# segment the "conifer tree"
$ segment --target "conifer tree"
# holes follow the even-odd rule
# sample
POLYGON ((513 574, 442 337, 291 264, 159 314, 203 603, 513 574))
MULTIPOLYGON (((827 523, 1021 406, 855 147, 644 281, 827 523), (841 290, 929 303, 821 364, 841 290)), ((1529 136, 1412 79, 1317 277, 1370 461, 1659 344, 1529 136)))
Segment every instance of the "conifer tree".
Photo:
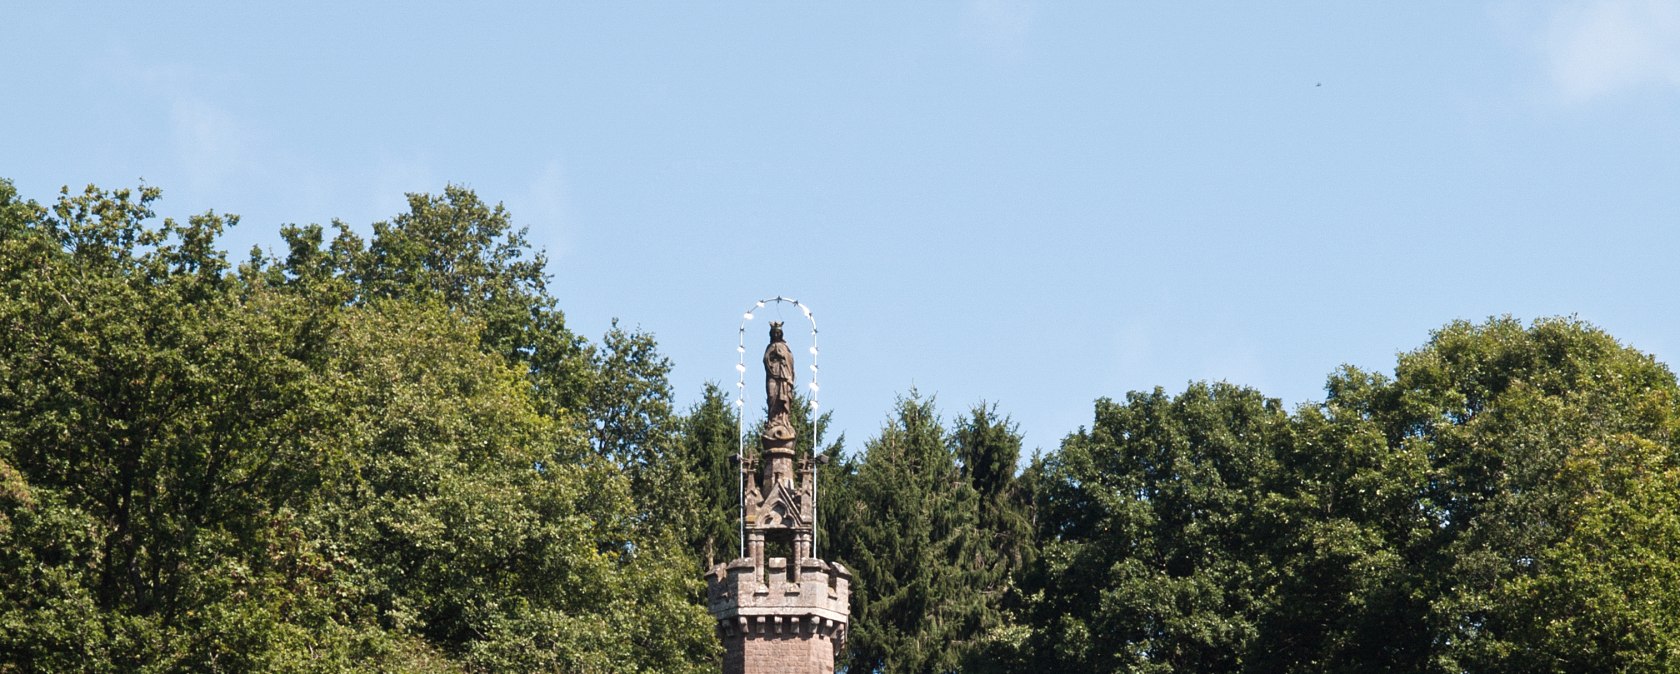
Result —
POLYGON ((982 403, 970 409, 968 416, 959 419, 949 438, 962 472, 977 498, 977 545, 969 562, 974 568, 986 608, 980 624, 983 631, 978 647, 971 651, 962 669, 967 672, 1009 671, 1025 664, 1022 659, 1028 628, 1023 614, 1024 600, 1020 590, 1021 573, 1034 554, 1034 545, 1027 495, 1017 479, 1022 440, 1014 424, 1006 417, 999 417, 995 406, 982 403))
POLYGON ((701 562, 723 562, 739 557, 739 475, 736 460, 740 440, 733 406, 717 383, 708 382, 703 389, 701 400, 695 403, 681 422, 680 457, 684 472, 692 475, 695 482, 698 513, 684 543, 701 562))
POLYGON ((955 672, 981 633, 988 609, 980 571, 973 563, 978 547, 978 497, 961 472, 932 400, 913 393, 898 401, 896 413, 868 444, 854 476, 850 477, 842 526, 845 543, 840 555, 850 563, 855 575, 852 630, 848 642, 850 671, 955 672))

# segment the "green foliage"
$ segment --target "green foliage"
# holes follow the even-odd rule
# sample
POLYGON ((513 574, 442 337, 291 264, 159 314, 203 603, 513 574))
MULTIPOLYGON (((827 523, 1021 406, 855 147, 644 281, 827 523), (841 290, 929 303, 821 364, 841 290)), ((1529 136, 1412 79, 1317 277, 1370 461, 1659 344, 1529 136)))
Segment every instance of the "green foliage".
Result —
POLYGON ((234 219, 212 215, 196 216, 183 225, 167 220, 156 230, 143 226, 156 190, 106 192, 90 189, 6 226, 9 236, 0 245, 0 281, 7 289, 0 307, 0 325, 10 335, 0 359, 0 445, 43 509, 19 514, 28 525, 19 534, 46 535, 53 523, 82 522, 65 554, 56 596, 36 596, 35 601, 64 601, 84 623, 82 650, 107 649, 110 660, 89 660, 90 667, 139 667, 159 663, 216 668, 217 652, 231 646, 244 657, 261 657, 265 640, 289 638, 258 626, 276 611, 255 609, 225 616, 242 594, 270 591, 260 563, 230 570, 230 556, 276 544, 272 522, 279 513, 308 507, 309 488, 341 469, 342 455, 321 446, 332 433, 330 410, 318 403, 325 383, 313 375, 322 361, 303 335, 311 318, 292 297, 236 283, 212 239, 234 219), (244 585, 225 574, 250 570, 244 585))
POLYGON ((1392 378, 1345 368, 1329 379, 1327 401, 1287 414, 1252 391, 1198 383, 1180 396, 1131 394, 1124 406, 1100 400, 1093 428, 1074 434, 1033 470, 1042 559, 1023 583, 1033 611, 1031 647, 1038 661, 1060 671, 1453 672, 1668 671, 1680 646, 1672 627, 1676 522, 1662 506, 1675 498, 1676 385, 1669 370, 1586 324, 1554 318, 1526 326, 1508 318, 1480 324, 1455 323, 1436 333, 1428 345, 1401 357, 1392 378))
MULTIPOLYGON (((365 240, 343 224, 284 227, 284 260, 257 251, 235 266, 215 242, 238 218, 212 213, 155 223, 156 189, 64 191, 49 207, 22 199, 0 179, 0 672, 335 671, 695 672, 716 670, 720 650, 702 602, 701 563, 737 556, 737 446, 744 439, 727 395, 711 384, 685 413, 677 413, 666 360, 651 335, 614 327, 593 347, 566 329, 543 266, 507 213, 459 187, 419 196, 365 240)), ((1579 320, 1450 323, 1384 375, 1345 366, 1328 379, 1326 400, 1288 412, 1256 391, 1218 382, 1097 401, 1093 422, 1021 470, 1021 438, 1008 418, 981 404, 946 427, 931 400, 910 394, 858 456, 825 437, 830 420, 795 400, 799 443, 827 462, 819 472, 819 552, 854 569, 854 611, 845 663, 852 672, 1656 672, 1680 669, 1680 386, 1666 367, 1579 320)))
POLYGON ((0 505, 0 671, 699 671, 711 668, 717 649, 709 617, 693 602, 700 585, 685 557, 656 555, 624 472, 592 450, 578 412, 561 406, 598 379, 575 357, 583 345, 562 330, 518 237, 504 237, 506 216, 457 188, 441 199, 419 197, 365 249, 346 230, 325 250, 317 227, 288 229, 292 253, 282 266, 257 254, 235 271, 213 241, 235 219, 211 214, 149 226, 156 190, 67 193, 50 209, 21 201, 0 181, 0 334, 0 505))
POLYGON ((1609 570, 1657 550, 1671 551, 1664 518, 1642 518, 1627 506, 1641 498, 1659 503, 1677 483, 1660 478, 1674 462, 1675 381, 1667 369, 1588 325, 1565 319, 1540 320, 1529 327, 1507 317, 1482 324, 1453 323, 1435 334, 1427 346, 1402 356, 1392 379, 1347 368, 1330 379, 1328 401, 1298 413, 1299 438, 1279 482, 1285 527, 1275 550, 1280 592, 1264 632, 1267 668, 1274 671, 1648 671, 1676 648, 1656 622, 1624 622, 1673 598, 1671 581, 1659 572, 1606 593, 1604 583, 1609 570), (1628 522, 1627 537, 1614 542, 1588 538, 1604 517, 1628 522), (1629 639, 1645 639, 1643 648, 1626 648, 1629 639))
POLYGON ((675 442, 678 422, 673 413, 671 388, 667 379, 672 364, 658 352, 654 338, 644 333, 631 333, 619 328, 615 319, 600 348, 595 350, 588 396, 587 417, 589 421, 590 438, 596 453, 613 461, 637 481, 637 494, 648 494, 654 474, 675 442))
POLYGON ((835 527, 840 543, 834 547, 835 556, 850 563, 854 573, 853 622, 849 644, 848 671, 955 672, 992 619, 982 582, 985 568, 975 563, 982 544, 978 531, 978 495, 963 477, 932 400, 913 395, 899 401, 896 414, 867 446, 844 494, 846 507, 835 527))
POLYGON ((958 419, 949 439, 963 475, 976 494, 976 545, 968 563, 985 603, 975 647, 966 653, 962 670, 968 672, 1009 671, 1028 665, 1025 641, 1030 632, 1023 613, 1025 600, 1021 593, 1022 572, 1036 554, 1028 494, 1016 476, 1023 442, 1015 425, 1007 417, 999 417, 995 407, 982 404, 972 407, 968 416, 958 419))
POLYGON ((342 223, 334 221, 335 238, 323 247, 324 233, 320 225, 291 226, 281 229, 290 253, 269 275, 279 277, 325 304, 358 303, 380 298, 441 304, 480 321, 480 344, 525 370, 534 383, 542 411, 552 416, 577 415, 576 424, 589 404, 593 374, 588 346, 565 327, 564 317, 547 291, 544 255, 532 252, 522 229, 515 229, 508 213, 499 205, 487 205, 468 189, 451 184, 442 195, 409 194, 409 210, 387 221, 374 223, 372 240, 365 242, 342 223))
POLYGON ((1274 598, 1260 623, 1259 648, 1251 655, 1255 671, 1412 671, 1429 647, 1423 616, 1425 608, 1404 548, 1430 534, 1419 500, 1420 486, 1427 483, 1429 457, 1413 440, 1389 438, 1375 421, 1386 378, 1347 369, 1331 379, 1331 399, 1322 405, 1301 407, 1294 418, 1295 440, 1283 453, 1266 514, 1274 536, 1266 553, 1271 561, 1274 598))
POLYGON ((692 477, 695 483, 695 519, 684 528, 688 534, 684 543, 701 561, 713 563, 734 559, 741 555, 739 540, 739 473, 734 460, 739 449, 740 437, 733 406, 723 390, 714 383, 707 383, 700 399, 682 420, 682 431, 679 441, 680 473, 692 477))
MULTIPOLYGON (((1574 546, 1585 503, 1593 502, 1600 490, 1624 490, 1613 478, 1628 470, 1651 471, 1648 442, 1662 448, 1662 462, 1672 462, 1678 388, 1671 373, 1648 356, 1623 347, 1607 334, 1572 320, 1544 320, 1526 328, 1510 318, 1479 325, 1456 323, 1437 333, 1426 348, 1402 357, 1393 387, 1397 410, 1389 431, 1407 432, 1429 460, 1428 482, 1418 486, 1432 532, 1406 548, 1422 578, 1416 583, 1432 601, 1429 616, 1435 645, 1435 665, 1444 670, 1537 671, 1512 658, 1525 651, 1542 663, 1564 656, 1544 651, 1542 644, 1511 641, 1513 627, 1533 619, 1524 606, 1507 604, 1501 587, 1561 571, 1545 563, 1558 546, 1574 546), (1583 462, 1600 466, 1582 477, 1575 470, 1583 462)), ((1608 603, 1588 607, 1587 625, 1630 608, 1608 603)), ((1618 635, 1581 633, 1582 639, 1622 638, 1618 635)))
POLYGON ((1499 649, 1489 663, 1504 671, 1555 672, 1665 672, 1680 669, 1680 556, 1680 475, 1667 448, 1642 439, 1624 437, 1614 445, 1594 444, 1571 459, 1560 478, 1584 487, 1587 494, 1571 508, 1576 518, 1568 537, 1525 565, 1534 572, 1507 576, 1490 594, 1488 603, 1496 607, 1503 632, 1497 635, 1499 649))
POLYGON ((1253 391, 1222 384, 1194 384, 1180 396, 1132 393, 1124 404, 1098 400, 1093 428, 1068 436, 1059 455, 1048 464, 1042 488, 1044 583, 1036 608, 1038 658, 1058 671, 1234 671, 1244 667, 1244 655, 1256 638, 1256 615, 1264 599, 1264 558, 1255 553, 1266 543, 1262 511, 1276 447, 1288 441, 1287 417, 1277 403, 1253 391))

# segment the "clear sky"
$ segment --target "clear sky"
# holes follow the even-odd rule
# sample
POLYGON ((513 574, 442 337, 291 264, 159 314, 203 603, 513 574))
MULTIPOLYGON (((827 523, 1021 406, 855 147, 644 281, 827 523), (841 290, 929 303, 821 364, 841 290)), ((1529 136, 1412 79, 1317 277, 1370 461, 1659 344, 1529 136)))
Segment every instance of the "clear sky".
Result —
MULTIPOLYGON (((404 193, 461 183, 506 206, 550 255, 554 290, 574 329, 596 340, 614 318, 655 334, 672 360, 679 405, 692 402, 707 379, 732 385, 739 314, 757 298, 785 294, 811 304, 823 329, 823 400, 854 448, 879 428, 896 395, 916 386, 953 415, 984 399, 1018 420, 1030 447, 1048 448, 1089 420, 1094 398, 1212 378, 1250 385, 1292 404, 1321 398, 1324 377, 1342 362, 1382 370, 1451 319, 1575 314, 1672 364, 1680 354, 1675 252, 1680 249, 1680 3, 1627 0, 1372 3, 982 2, 897 3, 384 3, 14 3, 0 21, 0 172, 30 197, 48 201, 61 185, 161 186, 160 213, 177 217, 211 208, 244 216, 225 243, 235 251, 276 244, 278 225, 344 219, 361 230, 402 210, 404 193)), ((765 339, 756 320, 749 363, 765 339)), ((789 329, 798 355, 809 337, 789 329)))

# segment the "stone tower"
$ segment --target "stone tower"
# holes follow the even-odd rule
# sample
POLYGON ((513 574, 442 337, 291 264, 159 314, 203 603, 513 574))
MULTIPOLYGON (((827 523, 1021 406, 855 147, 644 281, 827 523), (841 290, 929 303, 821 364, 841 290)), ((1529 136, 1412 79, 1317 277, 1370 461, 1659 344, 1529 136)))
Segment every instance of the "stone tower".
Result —
POLYGON ((771 324, 771 341, 764 354, 768 414, 762 430, 761 457, 744 457, 740 467, 743 484, 743 522, 746 556, 714 567, 706 574, 709 606, 725 649, 723 672, 727 674, 831 674, 844 641, 849 619, 849 572, 837 562, 826 562, 813 556, 816 485, 816 464, 808 457, 796 460, 796 434, 791 422, 794 363, 778 322, 771 324))

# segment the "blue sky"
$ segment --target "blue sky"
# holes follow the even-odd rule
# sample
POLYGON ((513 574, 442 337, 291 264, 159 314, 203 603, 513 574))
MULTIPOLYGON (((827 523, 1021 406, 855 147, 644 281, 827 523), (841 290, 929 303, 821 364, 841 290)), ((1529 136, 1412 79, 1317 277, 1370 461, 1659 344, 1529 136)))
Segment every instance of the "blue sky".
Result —
MULTIPOLYGON (((1089 419, 1094 398, 1209 378, 1250 385, 1292 404, 1321 398, 1324 377, 1342 363, 1382 370, 1450 319, 1575 314, 1670 363, 1680 354, 1675 255, 1680 235, 1680 3, 1643 1, 1350 3, 1036 3, 987 0, 919 3, 537 3, 434 7, 427 3, 131 4, 28 3, 8 9, 0 33, 7 104, 0 107, 0 174, 40 201, 64 186, 153 184, 165 189, 159 212, 177 217, 211 208, 244 216, 227 247, 274 246, 278 225, 343 219, 362 230, 402 209, 404 193, 461 183, 506 206, 550 255, 555 290, 574 330, 597 339, 613 318, 655 334, 672 360, 679 403, 692 402, 706 379, 732 384, 739 313, 758 298, 785 294, 812 305, 823 330, 823 401, 855 448, 878 429, 896 395, 916 386, 952 414, 986 399, 1020 423, 1029 447, 1049 448, 1089 419)), ((759 321, 748 349, 763 347, 759 321)), ((798 354, 809 337, 790 331, 798 354)))

